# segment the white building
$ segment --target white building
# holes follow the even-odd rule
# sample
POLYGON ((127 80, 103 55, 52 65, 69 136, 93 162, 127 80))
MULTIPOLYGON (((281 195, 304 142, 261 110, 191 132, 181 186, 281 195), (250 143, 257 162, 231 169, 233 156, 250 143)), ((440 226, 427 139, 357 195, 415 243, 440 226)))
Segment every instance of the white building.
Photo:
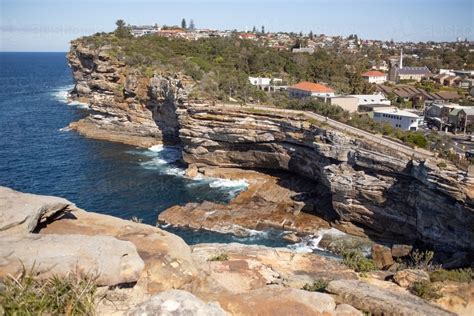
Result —
POLYGON ((387 80, 387 76, 386 74, 379 71, 376 71, 372 70, 374 71, 369 71, 362 74, 363 79, 370 83, 378 84, 382 84, 386 82, 387 80))
POLYGON ((371 95, 350 95, 358 99, 358 106, 365 105, 382 104, 387 105, 391 105, 391 102, 382 94, 375 94, 371 95))
POLYGON ((272 80, 271 78, 257 77, 249 77, 249 80, 252 85, 257 86, 266 86, 270 85, 272 80))
POLYGON ((373 115, 373 119, 378 122, 384 123, 388 123, 395 128, 399 128, 406 131, 416 131, 418 128, 420 120, 419 116, 413 113, 406 111, 401 110, 394 108, 396 109, 380 109, 374 110, 373 115))

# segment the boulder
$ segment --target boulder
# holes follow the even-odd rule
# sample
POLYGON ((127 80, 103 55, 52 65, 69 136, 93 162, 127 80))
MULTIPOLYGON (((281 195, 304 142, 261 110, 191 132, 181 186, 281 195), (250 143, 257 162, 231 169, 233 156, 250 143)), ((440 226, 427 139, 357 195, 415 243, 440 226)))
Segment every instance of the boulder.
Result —
POLYGON ((95 278, 98 285, 113 285, 138 281, 145 264, 138 254, 136 248, 132 243, 107 236, 61 235, 37 235, 33 234, 25 236, 5 236, 0 239, 0 278, 4 278, 9 275, 17 276, 25 270, 37 274, 39 278, 48 278, 52 276, 67 276, 71 274, 95 278))
POLYGON ((408 269, 397 272, 393 277, 394 281, 394 282, 401 286, 402 287, 407 288, 411 287, 414 283, 421 282, 430 282, 430 277, 428 273, 422 270, 416 269, 408 269))
POLYGON ((391 290, 393 289, 382 288, 362 281, 354 280, 337 280, 329 283, 325 291, 337 295, 337 301, 353 306, 358 309, 368 312, 375 315, 455 315, 440 308, 430 304, 420 298, 406 292, 391 290))
POLYGON ((394 244, 391 249, 392 257, 396 258, 408 256, 412 250, 413 248, 413 246, 409 245, 398 244, 394 244))
POLYGON ((375 264, 377 268, 382 269, 390 266, 394 264, 393 257, 392 259, 391 249, 387 247, 378 244, 374 244, 372 247, 372 256, 374 263, 375 264))
POLYGON ((216 303, 209 303, 207 304, 192 294, 188 292, 180 290, 171 290, 157 294, 150 299, 127 311, 126 315, 131 316, 159 315, 166 316, 224 316, 229 315, 216 303))
POLYGON ((19 192, 5 187, 0 187, 0 234, 27 234, 33 231, 37 226, 40 221, 54 215, 59 212, 69 208, 73 208, 74 204, 66 199, 50 196, 43 196, 19 192))

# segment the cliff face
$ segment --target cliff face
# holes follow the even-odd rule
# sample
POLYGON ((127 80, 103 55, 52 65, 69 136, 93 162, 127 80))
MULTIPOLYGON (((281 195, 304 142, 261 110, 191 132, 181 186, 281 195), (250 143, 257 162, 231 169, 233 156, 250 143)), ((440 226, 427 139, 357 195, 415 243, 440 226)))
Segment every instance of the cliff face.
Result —
POLYGON ((95 114, 85 119, 104 130, 135 136, 148 137, 166 142, 181 142, 183 149, 183 159, 190 165, 198 168, 208 166, 286 171, 312 180, 317 184, 323 184, 319 198, 322 204, 329 199, 332 207, 325 215, 338 222, 350 232, 355 232, 355 225, 376 237, 395 242, 419 242, 428 247, 441 252, 455 252, 461 255, 460 260, 466 262, 466 255, 474 253, 474 215, 472 195, 472 184, 463 173, 453 169, 441 170, 434 164, 414 161, 400 153, 381 148, 350 135, 331 130, 323 125, 315 126, 297 115, 281 114, 249 108, 209 106, 187 103, 187 86, 185 78, 179 76, 155 75, 149 79, 141 76, 132 68, 116 60, 105 53, 106 47, 92 50, 75 41, 68 56, 76 83, 71 97, 89 102, 95 114))
POLYGON ((183 144, 183 158, 189 165, 203 166, 236 167, 285 170, 324 184, 330 194, 333 208, 341 221, 353 223, 367 229, 367 233, 392 241, 419 242, 438 251, 457 251, 472 252, 474 236, 474 214, 469 191, 472 187, 464 175, 456 170, 444 171, 427 163, 418 163, 400 155, 396 157, 370 149, 371 145, 338 132, 310 125, 299 117, 237 109, 199 108, 193 107, 180 114, 180 137, 183 144))
POLYGON ((105 131, 128 134, 133 136, 150 137, 158 141, 173 142, 178 141, 178 133, 176 111, 176 106, 184 102, 186 94, 181 83, 181 79, 176 76, 168 76, 155 74, 152 78, 142 76, 134 69, 112 57, 107 52, 110 47, 104 46, 97 49, 91 49, 80 41, 74 41, 67 56, 76 84, 70 95, 74 99, 88 103, 96 115, 88 116, 88 121, 93 123, 105 131))

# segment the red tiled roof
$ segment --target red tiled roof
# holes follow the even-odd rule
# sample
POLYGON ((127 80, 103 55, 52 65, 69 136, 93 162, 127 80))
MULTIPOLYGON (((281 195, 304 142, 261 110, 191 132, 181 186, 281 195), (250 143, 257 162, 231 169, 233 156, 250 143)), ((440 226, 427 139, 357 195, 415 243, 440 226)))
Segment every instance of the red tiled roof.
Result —
POLYGON ((360 76, 365 77, 375 77, 386 76, 385 74, 379 71, 369 71, 364 73, 360 76))
POLYGON ((313 92, 319 92, 330 93, 334 92, 334 90, 324 85, 310 82, 301 82, 299 83, 294 85, 289 88, 291 88, 296 89, 313 92))

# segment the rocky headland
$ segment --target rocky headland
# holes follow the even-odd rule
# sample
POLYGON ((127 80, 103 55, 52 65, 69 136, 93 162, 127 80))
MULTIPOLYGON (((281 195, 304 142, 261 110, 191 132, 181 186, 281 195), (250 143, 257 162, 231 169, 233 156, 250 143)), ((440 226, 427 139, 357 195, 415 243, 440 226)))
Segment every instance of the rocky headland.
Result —
POLYGON ((246 106, 227 105, 188 97, 196 82, 184 75, 165 71, 144 75, 135 68, 111 54, 109 45, 91 46, 79 39, 72 43, 68 58, 76 83, 70 98, 90 104, 91 113, 87 118, 71 124, 72 128, 85 136, 146 147, 157 143, 181 145, 183 159, 188 165, 188 176, 210 175, 231 178, 243 178, 254 184, 228 205, 217 205, 209 202, 174 207, 161 214, 160 221, 180 226, 236 233, 241 228, 259 229, 269 227, 287 230, 302 235, 315 233, 315 230, 332 226, 353 235, 369 237, 390 246, 394 244, 406 244, 434 250, 438 260, 448 267, 466 266, 473 263, 474 241, 473 181, 466 173, 451 166, 440 168, 434 159, 417 160, 403 152, 330 127, 320 122, 314 122, 301 114, 246 106))
MULTIPOLYGON (((98 287, 94 302, 96 313, 100 315, 266 315, 362 315, 361 310, 376 315, 386 314, 395 315, 469 315, 474 305, 474 296, 472 283, 438 282, 444 297, 429 302, 412 295, 403 287, 389 280, 387 273, 359 274, 338 261, 312 253, 298 253, 286 248, 272 248, 234 244, 201 244, 190 246, 177 236, 152 226, 85 211, 63 198, 27 194, 0 187, 0 288, 3 292, 9 280, 18 280, 26 273, 31 273, 36 278, 45 280, 53 276, 60 278, 71 276, 92 278, 98 287), (314 292, 300 289, 316 280, 327 280, 326 293, 314 292)), ((404 276, 395 277, 396 283, 409 282, 406 271, 404 276)))

